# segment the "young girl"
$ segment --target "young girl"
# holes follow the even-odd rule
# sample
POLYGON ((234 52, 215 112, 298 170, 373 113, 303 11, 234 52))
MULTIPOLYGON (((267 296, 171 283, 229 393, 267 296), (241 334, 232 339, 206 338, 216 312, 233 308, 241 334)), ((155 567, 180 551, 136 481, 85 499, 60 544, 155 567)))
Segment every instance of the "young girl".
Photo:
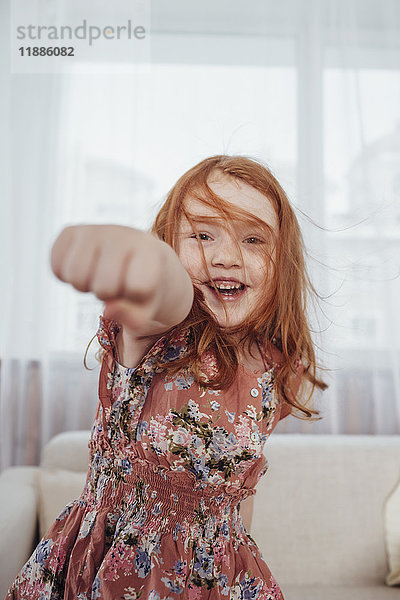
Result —
POLYGON ((300 381, 323 388, 315 373, 315 358, 305 311, 305 300, 309 285, 304 264, 302 240, 297 220, 282 188, 269 171, 259 163, 243 157, 216 156, 206 159, 183 175, 171 190, 154 223, 152 234, 125 227, 89 225, 67 227, 58 237, 52 251, 52 268, 57 276, 83 292, 93 291, 106 305, 97 336, 103 349, 99 388, 100 400, 90 439, 90 464, 85 487, 80 497, 64 509, 19 574, 8 593, 7 599, 122 600, 227 599, 282 600, 283 596, 249 532, 252 498, 257 482, 268 468, 262 448, 278 421, 296 409, 298 416, 317 414, 298 393, 300 381))

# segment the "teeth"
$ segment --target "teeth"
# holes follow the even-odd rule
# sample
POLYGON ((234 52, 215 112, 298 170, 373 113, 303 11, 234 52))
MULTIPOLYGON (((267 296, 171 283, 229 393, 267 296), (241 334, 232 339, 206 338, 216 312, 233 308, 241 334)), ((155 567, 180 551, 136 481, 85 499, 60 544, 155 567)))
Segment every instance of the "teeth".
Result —
POLYGON ((217 283, 219 284, 215 284, 218 290, 228 290, 239 289, 243 286, 242 285, 241 283, 217 283))

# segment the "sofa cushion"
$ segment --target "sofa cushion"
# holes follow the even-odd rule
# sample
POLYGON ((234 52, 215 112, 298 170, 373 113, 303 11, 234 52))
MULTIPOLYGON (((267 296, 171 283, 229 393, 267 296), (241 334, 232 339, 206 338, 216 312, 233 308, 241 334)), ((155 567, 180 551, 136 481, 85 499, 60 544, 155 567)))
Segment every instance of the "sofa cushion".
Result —
POLYGON ((385 534, 386 548, 388 557, 389 569, 386 579, 386 583, 389 585, 400 585, 400 481, 389 496, 385 504, 385 512, 384 516, 385 520, 385 534))
POLYGON ((257 485, 251 534, 259 546, 266 563, 283 588, 286 584, 304 586, 376 586, 385 582, 387 563, 384 541, 383 511, 385 500, 398 479, 400 463, 400 438, 396 436, 350 436, 283 434, 271 437, 264 448, 271 467, 257 485))
POLYGON ((8 587, 12 582, 23 565, 31 554, 36 535, 37 515, 37 482, 39 469, 35 467, 13 467, 1 472, 0 484, 0 598, 4 598, 8 587))
POLYGON ((90 435, 90 431, 72 431, 59 434, 50 440, 43 449, 40 464, 42 468, 49 469, 54 468, 82 472, 87 472, 89 463, 89 451, 88 444, 90 435))
POLYGON ((86 473, 76 472, 60 469, 41 469, 38 478, 38 504, 40 537, 43 537, 65 506, 73 500, 79 497, 85 485, 86 479, 86 473))

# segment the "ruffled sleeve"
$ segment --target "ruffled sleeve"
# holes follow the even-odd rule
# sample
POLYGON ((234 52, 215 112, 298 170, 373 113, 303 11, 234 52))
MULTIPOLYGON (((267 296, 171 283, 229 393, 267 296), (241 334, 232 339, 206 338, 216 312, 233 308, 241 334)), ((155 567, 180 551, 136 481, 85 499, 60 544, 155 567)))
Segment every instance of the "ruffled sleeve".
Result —
POLYGON ((102 405, 103 421, 103 430, 106 431, 106 419, 107 415, 111 409, 112 404, 111 395, 111 383, 115 362, 118 361, 118 351, 116 341, 117 335, 120 329, 120 325, 115 321, 99 316, 99 327, 96 335, 101 346, 105 351, 102 357, 101 369, 99 379, 99 399, 102 405))
POLYGON ((115 321, 107 319, 100 315, 99 320, 99 327, 96 335, 101 346, 107 351, 112 350, 117 353, 116 342, 116 337, 120 329, 120 325, 115 321))

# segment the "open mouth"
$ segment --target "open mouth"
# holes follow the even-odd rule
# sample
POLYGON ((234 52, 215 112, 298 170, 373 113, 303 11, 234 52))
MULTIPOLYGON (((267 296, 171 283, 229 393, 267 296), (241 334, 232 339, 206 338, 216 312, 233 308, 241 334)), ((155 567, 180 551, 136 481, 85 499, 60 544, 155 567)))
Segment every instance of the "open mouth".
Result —
POLYGON ((207 287, 213 292, 217 295, 216 290, 217 289, 221 297, 228 299, 232 299, 240 297, 244 292, 246 288, 246 285, 240 282, 236 281, 232 281, 214 280, 212 284, 212 281, 206 282, 207 287))

